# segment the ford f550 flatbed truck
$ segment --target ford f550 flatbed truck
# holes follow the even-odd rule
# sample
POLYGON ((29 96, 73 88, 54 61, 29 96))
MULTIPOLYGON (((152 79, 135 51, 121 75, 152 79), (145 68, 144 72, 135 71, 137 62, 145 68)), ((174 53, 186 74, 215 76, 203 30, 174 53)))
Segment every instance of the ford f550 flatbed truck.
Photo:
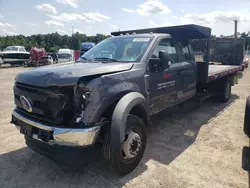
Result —
POLYGON ((59 64, 36 68, 18 74, 15 79, 14 92, 16 106, 12 115, 12 122, 25 136, 26 142, 29 147, 38 152, 54 158, 64 156, 74 148, 82 148, 82 150, 99 147, 103 157, 111 168, 119 175, 124 175, 134 170, 143 156, 147 141, 147 128, 150 123, 150 116, 172 106, 182 103, 187 100, 196 97, 204 99, 215 94, 221 102, 228 102, 231 92, 231 86, 237 83, 237 72, 241 70, 239 66, 209 65, 209 54, 204 61, 196 62, 188 40, 208 38, 207 53, 209 53, 209 43, 211 32, 210 28, 194 25, 177 26, 117 32, 110 33, 114 36, 104 40, 89 50, 75 63, 59 64), (53 151, 57 151, 55 157, 53 151))

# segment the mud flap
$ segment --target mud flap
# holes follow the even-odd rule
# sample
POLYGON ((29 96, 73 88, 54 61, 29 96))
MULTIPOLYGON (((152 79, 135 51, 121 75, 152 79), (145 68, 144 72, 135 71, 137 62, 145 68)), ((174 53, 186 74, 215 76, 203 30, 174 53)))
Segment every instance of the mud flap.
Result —
POLYGON ((127 117, 132 108, 137 105, 142 105, 146 110, 145 105, 146 107, 145 99, 143 95, 137 92, 131 92, 122 97, 118 103, 115 108, 112 116, 111 129, 111 137, 112 149, 115 151, 119 151, 120 149, 120 144, 125 138, 126 123, 127 117))
POLYGON ((238 76, 239 78, 238 74, 234 74, 236 75, 231 75, 233 76, 229 77, 229 79, 231 86, 233 86, 237 84, 238 84, 238 76))
POLYGON ((231 85, 234 85, 238 84, 238 75, 236 75, 238 74, 234 75, 232 80, 234 80, 232 82, 234 83, 231 85))

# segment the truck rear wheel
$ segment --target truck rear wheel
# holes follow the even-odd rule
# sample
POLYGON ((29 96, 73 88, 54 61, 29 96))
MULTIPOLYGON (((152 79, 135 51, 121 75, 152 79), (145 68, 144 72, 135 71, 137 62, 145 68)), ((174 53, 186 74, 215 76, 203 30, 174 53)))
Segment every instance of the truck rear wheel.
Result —
POLYGON ((220 102, 224 102, 222 103, 228 102, 229 98, 230 100, 231 92, 231 84, 229 80, 227 78, 227 80, 221 83, 220 86, 219 91, 218 95, 219 93, 219 98, 220 102))
POLYGON ((242 65, 241 71, 244 72, 245 67, 243 66, 242 65))
POLYGON ((244 132, 250 139, 250 96, 249 96, 246 101, 245 111, 244 126, 244 132))
POLYGON ((141 160, 145 150, 146 146, 147 139, 147 135, 146 126, 144 122, 140 117, 133 115, 129 115, 127 119, 126 126, 126 134, 125 139, 121 144, 120 146, 121 150, 117 152, 114 152, 112 148, 113 143, 111 143, 111 137, 110 133, 106 136, 104 141, 103 148, 103 156, 108 164, 112 171, 119 175, 125 175, 133 171, 137 166, 141 160))

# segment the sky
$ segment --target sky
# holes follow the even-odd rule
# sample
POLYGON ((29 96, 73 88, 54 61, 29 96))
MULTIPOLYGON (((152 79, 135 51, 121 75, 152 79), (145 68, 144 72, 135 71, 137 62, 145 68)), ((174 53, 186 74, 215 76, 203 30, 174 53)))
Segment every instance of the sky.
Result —
POLYGON ((103 1, 101 0, 0 0, 0 36, 13 35, 21 34, 27 36, 34 34, 43 34, 55 32, 62 34, 72 35, 72 27, 74 32, 84 33, 88 35, 95 35, 96 33, 109 34, 113 31, 156 27, 189 24, 197 24, 210 27, 212 28, 212 33, 218 36, 223 35, 231 35, 234 31, 234 24, 233 20, 237 19, 239 23, 238 28, 238 32, 246 32, 250 31, 250 0, 159 0, 126 0, 122 1, 108 0, 103 1))

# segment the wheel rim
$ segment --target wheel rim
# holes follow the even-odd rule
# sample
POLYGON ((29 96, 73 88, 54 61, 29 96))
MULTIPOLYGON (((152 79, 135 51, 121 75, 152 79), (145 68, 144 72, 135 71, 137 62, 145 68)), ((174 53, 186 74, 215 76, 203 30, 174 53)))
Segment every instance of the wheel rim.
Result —
POLYGON ((132 130, 130 130, 126 135, 126 139, 123 141, 122 146, 122 153, 123 159, 128 160, 136 158, 140 152, 142 147, 142 141, 140 135, 132 130))
POLYGON ((231 83, 227 82, 225 90, 225 94, 226 98, 229 98, 230 94, 230 84, 231 83))

